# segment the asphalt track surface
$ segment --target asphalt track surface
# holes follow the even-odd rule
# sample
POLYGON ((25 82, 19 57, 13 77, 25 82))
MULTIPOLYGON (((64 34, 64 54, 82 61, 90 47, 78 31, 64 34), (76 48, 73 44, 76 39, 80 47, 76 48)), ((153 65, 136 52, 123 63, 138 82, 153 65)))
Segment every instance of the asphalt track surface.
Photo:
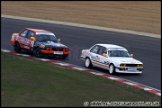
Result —
MULTIPOLYGON (((70 49, 71 54, 69 56, 66 60, 59 60, 61 61, 72 64, 82 67, 84 67, 84 63, 85 62, 80 59, 81 51, 82 49, 86 49, 97 43, 104 43, 115 44, 120 45, 128 49, 129 52, 134 54, 134 58, 135 58, 143 62, 144 66, 144 68, 143 73, 139 75, 135 74, 117 74, 113 76, 115 76, 123 78, 142 84, 152 87, 156 89, 161 90, 161 39, 157 38, 148 37, 131 34, 115 32, 100 30, 83 28, 79 27, 68 26, 55 24, 44 23, 29 21, 20 20, 5 18, 1 17, 1 48, 13 51, 13 47, 10 43, 11 36, 13 32, 18 32, 24 28, 34 28, 45 29, 54 32, 57 37, 61 39, 61 43, 67 45, 70 49)), ((97 68, 93 68, 94 70, 101 71, 101 72, 109 74, 108 71, 101 69, 97 68)), ((28 52, 24 51, 20 52, 22 53, 31 54, 28 52)))

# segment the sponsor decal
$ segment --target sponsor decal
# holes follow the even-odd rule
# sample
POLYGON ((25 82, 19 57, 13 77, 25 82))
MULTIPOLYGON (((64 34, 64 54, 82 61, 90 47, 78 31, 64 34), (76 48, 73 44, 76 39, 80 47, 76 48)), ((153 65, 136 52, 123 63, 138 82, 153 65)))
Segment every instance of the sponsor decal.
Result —
POLYGON ((30 41, 27 39, 20 37, 17 39, 21 42, 20 43, 27 45, 29 45, 30 41))
POLYGON ((29 47, 25 45, 24 44, 24 48, 29 49, 31 48, 29 47))
POLYGON ((107 50, 119 50, 128 51, 126 49, 122 48, 110 48, 107 50))
POLYGON ((51 35, 56 36, 52 33, 44 32, 36 32, 37 36, 38 34, 51 35))
POLYGON ((97 60, 100 61, 100 57, 96 57, 97 60))
POLYGON ((104 64, 109 65, 109 62, 108 61, 104 61, 104 64))

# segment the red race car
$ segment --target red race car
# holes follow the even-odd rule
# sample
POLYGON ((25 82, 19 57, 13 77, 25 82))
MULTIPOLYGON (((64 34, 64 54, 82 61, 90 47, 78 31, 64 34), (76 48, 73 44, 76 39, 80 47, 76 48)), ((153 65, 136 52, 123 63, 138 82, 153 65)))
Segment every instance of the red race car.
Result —
POLYGON ((10 41, 13 46, 14 46, 14 50, 17 52, 19 52, 23 49, 27 50, 32 51, 35 56, 38 57, 44 57, 46 54, 49 57, 53 57, 58 56, 64 59, 67 58, 70 53, 69 48, 67 46, 60 43, 60 39, 57 39, 54 33, 51 32, 46 30, 38 29, 29 28, 25 28, 18 33, 13 33, 10 41))

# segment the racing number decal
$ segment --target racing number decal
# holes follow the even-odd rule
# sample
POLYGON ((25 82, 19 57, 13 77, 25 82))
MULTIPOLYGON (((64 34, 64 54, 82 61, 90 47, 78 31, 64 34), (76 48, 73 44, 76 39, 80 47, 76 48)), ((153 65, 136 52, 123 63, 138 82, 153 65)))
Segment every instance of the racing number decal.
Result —
POLYGON ((100 61, 100 57, 96 57, 96 60, 99 61, 100 61))
POLYGON ((18 40, 21 45, 21 47, 24 47, 26 49, 30 49, 30 40, 22 37, 18 37, 18 40))
POLYGON ((104 64, 109 65, 109 62, 108 61, 104 61, 104 64))
POLYGON ((21 44, 29 45, 30 41, 27 39, 20 37, 17 39, 19 40, 21 44))

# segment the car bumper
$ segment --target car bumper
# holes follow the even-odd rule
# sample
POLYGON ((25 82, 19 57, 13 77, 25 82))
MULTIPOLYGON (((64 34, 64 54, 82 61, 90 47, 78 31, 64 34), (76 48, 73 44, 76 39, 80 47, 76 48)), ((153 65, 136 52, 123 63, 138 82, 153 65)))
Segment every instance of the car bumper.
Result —
POLYGON ((58 53, 58 51, 52 51, 52 50, 41 50, 43 54, 44 53, 44 54, 54 54, 54 55, 69 55, 71 53, 68 51, 69 52, 59 51, 60 53, 58 53), (57 53, 56 53, 57 52, 57 53))
POLYGON ((139 73, 137 74, 142 73, 142 69, 141 71, 137 70, 130 71, 126 70, 121 70, 118 68, 115 69, 116 73, 139 73))

